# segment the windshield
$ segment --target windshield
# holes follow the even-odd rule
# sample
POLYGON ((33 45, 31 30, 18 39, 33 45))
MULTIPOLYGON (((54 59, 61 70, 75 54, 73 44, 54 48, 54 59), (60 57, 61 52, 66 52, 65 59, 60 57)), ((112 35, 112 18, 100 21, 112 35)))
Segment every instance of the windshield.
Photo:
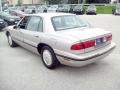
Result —
POLYGON ((89 6, 88 5, 88 10, 95 10, 97 8, 93 5, 89 6))
POLYGON ((71 15, 67 15, 69 16, 61 16, 53 17, 52 20, 53 25, 56 31, 65 30, 76 28, 85 27, 89 26, 78 17, 80 16, 71 15))
POLYGON ((70 6, 68 5, 63 5, 63 8, 66 9, 70 9, 70 6))
POLYGON ((82 6, 75 6, 74 9, 82 9, 82 6))

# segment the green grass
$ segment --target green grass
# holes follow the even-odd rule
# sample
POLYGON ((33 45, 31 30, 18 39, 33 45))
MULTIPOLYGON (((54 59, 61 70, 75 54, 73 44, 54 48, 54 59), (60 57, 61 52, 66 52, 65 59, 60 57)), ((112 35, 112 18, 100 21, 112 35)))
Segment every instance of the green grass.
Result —
MULTIPOLYGON (((97 14, 112 14, 112 9, 116 7, 114 6, 96 6, 97 10, 97 14)), ((85 11, 87 8, 87 6, 84 6, 85 11)))
POLYGON ((112 14, 112 9, 115 7, 113 6, 97 6, 97 13, 100 14, 112 14))

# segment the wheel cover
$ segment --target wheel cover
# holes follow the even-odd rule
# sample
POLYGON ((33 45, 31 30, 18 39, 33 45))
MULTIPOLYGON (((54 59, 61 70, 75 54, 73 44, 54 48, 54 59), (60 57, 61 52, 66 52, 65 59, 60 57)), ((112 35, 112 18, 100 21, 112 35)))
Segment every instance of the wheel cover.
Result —
POLYGON ((10 35, 8 37, 8 41, 11 46, 12 44, 12 39, 10 35))
POLYGON ((45 50, 43 52, 43 59, 45 64, 49 66, 50 65, 52 64, 52 56, 50 52, 51 51, 45 50))

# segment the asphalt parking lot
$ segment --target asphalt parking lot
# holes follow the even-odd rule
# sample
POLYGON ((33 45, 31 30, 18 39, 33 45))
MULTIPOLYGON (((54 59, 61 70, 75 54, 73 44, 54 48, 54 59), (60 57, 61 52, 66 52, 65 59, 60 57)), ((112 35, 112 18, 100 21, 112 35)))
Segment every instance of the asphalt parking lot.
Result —
POLYGON ((14 48, 10 48, 7 42, 4 32, 0 32, 0 90, 120 90, 120 29, 120 16, 106 15, 98 15, 92 16, 82 15, 81 18, 86 20, 90 23, 95 27, 103 28, 112 32, 113 34, 113 41, 116 43, 117 47, 112 54, 105 58, 104 59, 92 64, 82 67, 79 68, 64 66, 63 65, 58 68, 54 70, 49 70, 45 68, 39 56, 32 53, 28 51, 21 47, 14 48))

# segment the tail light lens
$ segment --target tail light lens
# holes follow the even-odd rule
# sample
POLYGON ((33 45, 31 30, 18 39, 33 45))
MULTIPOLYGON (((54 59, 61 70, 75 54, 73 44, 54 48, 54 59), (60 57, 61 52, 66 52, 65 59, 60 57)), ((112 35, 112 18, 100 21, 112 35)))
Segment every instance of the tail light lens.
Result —
POLYGON ((94 40, 89 40, 91 41, 87 41, 82 43, 78 43, 71 46, 71 50, 79 50, 87 48, 92 47, 95 45, 94 42, 94 40))
POLYGON ((94 40, 90 40, 90 41, 83 42, 84 47, 87 48, 95 46, 95 41, 94 40))
POLYGON ((112 40, 112 35, 108 35, 110 36, 106 36, 107 40, 110 41, 112 40))
MULTIPOLYGON (((75 44, 71 46, 71 50, 79 50, 87 48, 94 47, 95 45, 95 40, 91 40, 89 41, 88 41, 80 43, 75 44)), ((107 36, 106 37, 107 41, 111 41, 112 39, 112 34, 107 36)))
POLYGON ((75 44, 71 46, 71 50, 77 50, 84 49, 84 47, 82 43, 79 43, 75 44))

